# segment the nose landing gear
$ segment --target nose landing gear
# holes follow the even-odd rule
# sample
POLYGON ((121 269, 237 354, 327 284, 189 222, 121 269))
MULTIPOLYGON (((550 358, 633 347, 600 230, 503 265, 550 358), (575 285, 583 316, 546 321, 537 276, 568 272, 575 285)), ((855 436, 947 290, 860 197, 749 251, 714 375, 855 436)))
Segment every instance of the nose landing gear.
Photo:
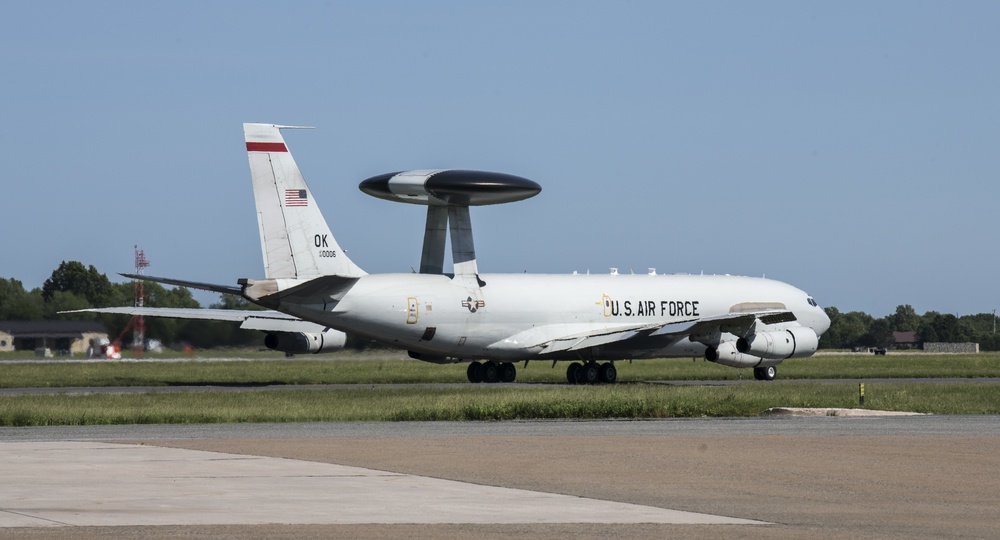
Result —
POLYGON ((776 375, 776 366, 769 366, 767 367, 762 367, 754 368, 754 376, 756 380, 767 381, 771 381, 775 379, 776 375))

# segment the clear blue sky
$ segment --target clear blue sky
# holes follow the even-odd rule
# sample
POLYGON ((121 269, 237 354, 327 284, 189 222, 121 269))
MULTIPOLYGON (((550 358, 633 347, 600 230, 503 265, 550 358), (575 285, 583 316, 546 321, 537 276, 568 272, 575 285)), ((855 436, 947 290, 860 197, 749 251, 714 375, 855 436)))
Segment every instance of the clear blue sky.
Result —
POLYGON ((148 274, 227 284, 263 273, 241 123, 245 121, 317 126, 318 130, 287 132, 286 139, 341 245, 361 267, 372 273, 406 271, 419 265, 424 208, 369 198, 356 188, 361 179, 404 169, 457 167, 507 172, 535 180, 544 187, 540 196, 524 202, 472 210, 479 267, 484 272, 625 272, 766 274, 809 291, 822 305, 883 316, 904 302, 921 312, 978 313, 1000 307, 997 210, 1000 196, 1000 2, 311 2, 19 2, 7 4, 0 24, 2 193, 0 275, 37 288, 63 260, 78 260, 108 274, 133 270, 132 245, 141 244, 152 263, 148 274))

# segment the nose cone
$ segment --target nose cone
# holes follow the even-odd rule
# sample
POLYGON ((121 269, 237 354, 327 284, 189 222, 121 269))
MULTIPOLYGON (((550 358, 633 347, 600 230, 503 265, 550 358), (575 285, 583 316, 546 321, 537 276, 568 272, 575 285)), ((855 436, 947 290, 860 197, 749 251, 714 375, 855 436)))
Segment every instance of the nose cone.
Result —
POLYGON ((831 321, 829 317, 822 308, 817 308, 818 312, 817 321, 817 325, 815 328, 817 335, 821 335, 827 331, 831 325, 831 321))

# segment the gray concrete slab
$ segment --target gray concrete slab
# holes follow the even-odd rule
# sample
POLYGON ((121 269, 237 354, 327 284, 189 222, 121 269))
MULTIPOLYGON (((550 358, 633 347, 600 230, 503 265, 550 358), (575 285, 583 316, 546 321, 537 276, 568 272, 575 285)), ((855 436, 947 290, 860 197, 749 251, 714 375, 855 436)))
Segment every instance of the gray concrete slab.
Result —
POLYGON ((761 524, 765 522, 533 491, 490 486, 318 462, 127 444, 79 441, 0 443, 0 528, 19 527, 303 524, 537 524, 572 523, 632 524, 637 523, 676 524, 761 524))
POLYGON ((867 417, 825 416, 819 417, 693 418, 638 420, 540 420, 489 422, 373 422, 249 424, 173 424, 0 427, 0 442, 86 440, 126 442, 183 439, 293 439, 374 437, 387 439, 419 437, 490 436, 591 436, 606 437, 708 435, 734 437, 753 435, 812 436, 943 436, 956 437, 983 436, 1000 437, 1000 415, 919 415, 915 416, 867 417))

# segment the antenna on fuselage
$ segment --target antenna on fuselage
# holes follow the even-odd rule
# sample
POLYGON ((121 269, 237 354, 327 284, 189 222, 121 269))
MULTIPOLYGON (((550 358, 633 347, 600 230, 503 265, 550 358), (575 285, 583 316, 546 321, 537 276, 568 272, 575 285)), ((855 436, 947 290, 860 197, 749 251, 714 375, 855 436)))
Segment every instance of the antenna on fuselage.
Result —
POLYGON ((359 188, 366 194, 387 200, 428 206, 419 273, 443 274, 445 243, 450 233, 455 280, 475 277, 475 283, 479 288, 485 285, 478 275, 469 207, 514 202, 536 196, 542 188, 531 180, 507 174, 464 170, 416 170, 379 175, 361 182, 359 188))

